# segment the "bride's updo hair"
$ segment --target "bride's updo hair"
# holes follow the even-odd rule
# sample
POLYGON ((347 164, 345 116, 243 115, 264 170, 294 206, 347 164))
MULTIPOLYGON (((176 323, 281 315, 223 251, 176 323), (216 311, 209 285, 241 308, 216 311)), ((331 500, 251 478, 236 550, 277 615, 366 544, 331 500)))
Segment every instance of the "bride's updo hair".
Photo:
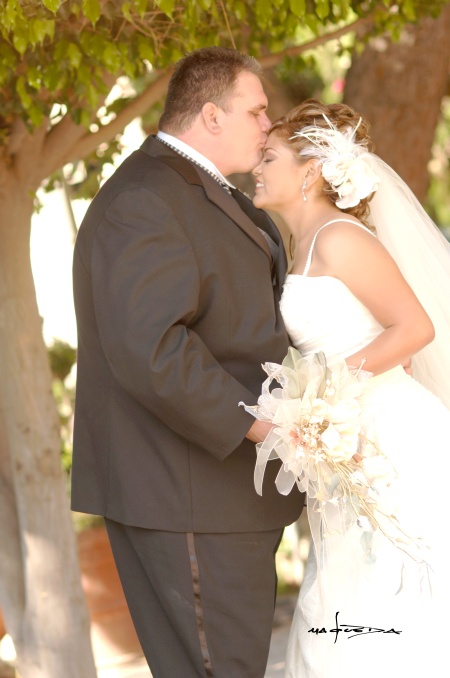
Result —
MULTIPOLYGON (((357 128, 355 136, 355 142, 364 144, 368 151, 374 151, 374 146, 368 134, 369 124, 363 117, 348 106, 342 103, 326 105, 315 99, 308 99, 272 124, 269 134, 274 132, 284 143, 290 147, 301 163, 314 156, 303 157, 299 154, 306 148, 310 150, 313 146, 309 140, 295 134, 310 126, 315 126, 327 130, 331 129, 324 116, 332 123, 335 128, 342 131, 357 128)), ((360 200, 359 205, 341 210, 356 218, 366 225, 369 212, 369 203, 374 193, 360 200)), ((328 196, 331 202, 335 204, 340 199, 338 194, 324 178, 324 191, 328 196)))

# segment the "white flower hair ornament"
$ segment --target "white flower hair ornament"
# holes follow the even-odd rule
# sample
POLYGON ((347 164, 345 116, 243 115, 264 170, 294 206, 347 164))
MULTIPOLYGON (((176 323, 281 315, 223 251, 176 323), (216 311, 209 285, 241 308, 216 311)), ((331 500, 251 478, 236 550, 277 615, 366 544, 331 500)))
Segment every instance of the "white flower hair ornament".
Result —
POLYGON ((336 128, 326 115, 322 114, 328 125, 329 129, 319 127, 315 125, 308 126, 299 131, 294 133, 294 136, 302 137, 311 142, 312 146, 304 149, 300 152, 300 156, 318 159, 322 166, 322 175, 332 188, 339 196, 336 206, 341 209, 346 209, 358 205, 360 201, 378 189, 380 179, 373 169, 372 155, 364 144, 355 141, 355 136, 362 119, 358 123, 354 128, 349 127, 342 131, 336 128))

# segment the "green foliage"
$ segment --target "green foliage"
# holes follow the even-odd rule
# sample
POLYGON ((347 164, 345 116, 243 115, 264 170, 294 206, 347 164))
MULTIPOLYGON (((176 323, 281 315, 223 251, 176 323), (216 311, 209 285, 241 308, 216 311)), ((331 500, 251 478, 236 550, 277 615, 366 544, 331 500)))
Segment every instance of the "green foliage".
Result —
POLYGON ((294 105, 305 99, 312 97, 321 98, 325 83, 320 69, 318 68, 316 59, 310 56, 301 55, 295 58, 284 59, 276 70, 278 79, 285 92, 294 105))
POLYGON ((66 472, 70 471, 72 460, 72 450, 73 416, 75 397, 74 383, 71 383, 70 375, 72 368, 76 361, 77 350, 65 342, 56 339, 48 349, 49 360, 53 378, 53 393, 57 407, 60 423, 61 449, 61 460, 63 468, 66 472))
POLYGON ((52 345, 48 348, 48 352, 51 371, 54 378, 64 381, 69 374, 76 360, 77 353, 75 349, 65 342, 59 340, 55 340, 52 345))
POLYGON ((94 528, 104 527, 104 518, 101 516, 76 512, 72 512, 72 517, 74 526, 76 533, 80 533, 86 530, 90 530, 94 528))
POLYGON ((444 231, 450 240, 450 206, 448 198, 450 191, 450 97, 445 97, 442 103, 442 116, 437 126, 435 136, 435 141, 432 150, 432 158, 429 164, 430 178, 430 187, 428 193, 426 204, 426 208, 432 217, 434 221, 444 227, 444 231))
POLYGON ((64 383, 58 379, 55 379, 52 384, 53 394, 57 408, 60 424, 61 456, 61 463, 65 472, 69 474, 72 464, 72 446, 73 424, 74 396, 74 389, 66 387, 64 383))
POLYGON ((228 27, 229 22, 236 46, 257 56, 297 43, 300 31, 306 27, 314 34, 320 33, 324 28, 375 12, 377 26, 398 32, 402 24, 426 13, 438 12, 446 0, 398 0, 395 4, 387 0, 332 0, 223 0, 228 22, 224 16, 221 4, 210 0, 187 0, 177 3, 173 0, 64 0, 0 0, 0 126, 6 134, 15 117, 20 116, 31 126, 39 125, 45 117, 49 117, 55 104, 70 112, 77 122, 88 126, 97 107, 110 88, 105 83, 107 74, 116 77, 124 73, 131 78, 142 77, 151 68, 161 70, 173 63, 187 51, 209 44, 232 45, 228 27))
POLYGON ((293 58, 285 58, 276 69, 277 76, 283 91, 293 106, 306 99, 312 97, 320 99, 326 103, 341 101, 345 82, 346 72, 351 62, 351 53, 354 41, 351 36, 346 36, 339 41, 331 41, 316 49, 293 58))
MULTIPOLYGON (((437 14, 448 0, 301 0, 179 0, 0 0, 0 148, 7 143, 17 118, 23 119, 30 129, 48 121, 55 126, 68 112, 76 123, 92 132, 98 129, 130 102, 126 96, 105 107, 104 102, 115 81, 123 75, 136 84, 135 92, 142 92, 160 72, 168 68, 187 52, 206 45, 234 46, 257 57, 301 44, 323 33, 345 25, 359 17, 373 17, 372 32, 389 30, 396 38, 405 22, 415 20, 425 14, 437 14)), ((85 161, 88 181, 74 186, 74 195, 91 197, 98 188, 102 165, 110 161, 118 149, 117 137, 109 146, 103 145, 85 161)), ((156 107, 144 117, 144 128, 152 130, 160 111, 156 107)), ((306 67, 312 74, 307 90, 317 90, 313 69, 306 67)), ((59 180, 57 174, 47 181, 47 190, 51 189, 59 180)), ((305 72, 305 64, 300 60, 294 65, 305 72)))

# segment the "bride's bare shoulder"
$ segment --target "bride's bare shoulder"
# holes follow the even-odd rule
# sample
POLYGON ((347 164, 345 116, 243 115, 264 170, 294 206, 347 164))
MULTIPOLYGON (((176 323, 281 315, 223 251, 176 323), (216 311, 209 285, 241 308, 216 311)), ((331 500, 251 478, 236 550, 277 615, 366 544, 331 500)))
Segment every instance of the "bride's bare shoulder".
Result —
POLYGON ((373 231, 360 221, 353 217, 343 215, 341 219, 337 219, 325 224, 323 229, 319 229, 318 237, 322 240, 342 238, 365 237, 373 238, 375 234, 373 231))
POLYGON ((383 247, 376 238, 375 233, 355 218, 351 218, 351 221, 344 216, 342 219, 329 224, 318 233, 315 245, 318 253, 328 258, 327 254, 334 255, 342 250, 354 252, 361 249, 374 248, 378 249, 383 247))
POLYGON ((390 257, 384 247, 378 240, 375 235, 360 222, 352 217, 352 223, 342 220, 337 221, 322 229, 317 237, 314 249, 317 264, 330 271, 337 277, 343 280, 347 278, 351 271, 355 271, 357 275, 362 275, 366 269, 373 267, 381 268, 390 263, 390 257))

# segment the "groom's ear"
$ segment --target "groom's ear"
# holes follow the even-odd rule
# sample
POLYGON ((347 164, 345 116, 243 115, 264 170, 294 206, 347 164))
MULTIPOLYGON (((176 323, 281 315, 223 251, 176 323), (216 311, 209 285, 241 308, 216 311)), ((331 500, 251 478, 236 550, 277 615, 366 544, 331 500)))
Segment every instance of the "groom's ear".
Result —
POLYGON ((217 105, 211 102, 207 102, 202 108, 201 115, 203 119, 205 125, 209 132, 213 134, 217 134, 221 131, 220 118, 220 110, 217 105))

